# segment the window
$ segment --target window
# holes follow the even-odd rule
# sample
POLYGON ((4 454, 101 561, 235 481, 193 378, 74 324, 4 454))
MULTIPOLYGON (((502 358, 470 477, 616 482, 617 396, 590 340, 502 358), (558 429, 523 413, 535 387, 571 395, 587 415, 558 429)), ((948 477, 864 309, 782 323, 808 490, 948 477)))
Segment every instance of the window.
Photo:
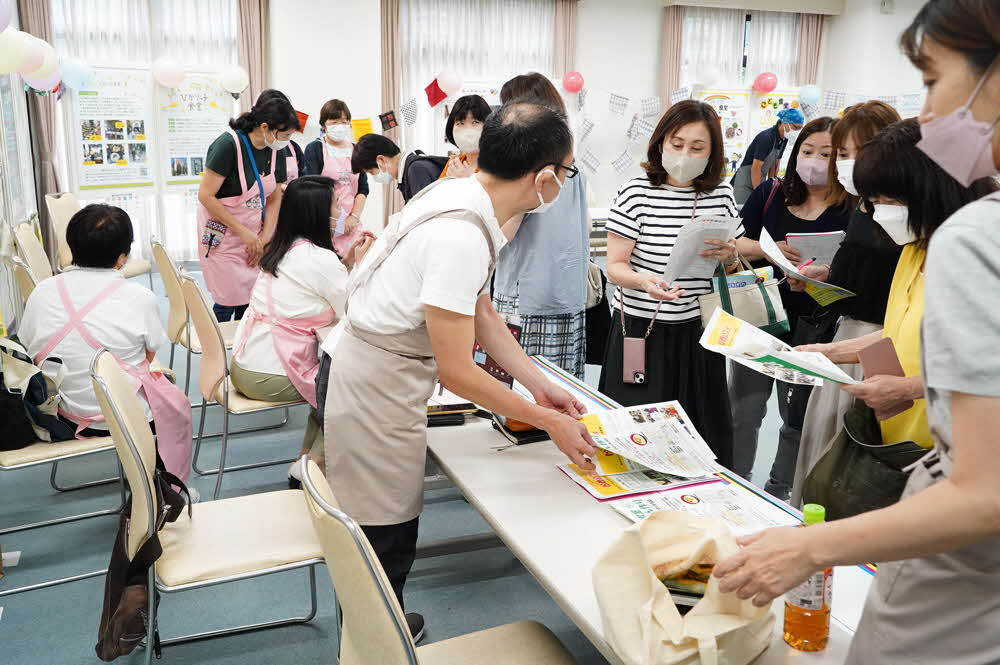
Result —
POLYGON ((418 120, 413 127, 403 127, 403 149, 418 147, 431 154, 445 154, 455 148, 444 141, 445 103, 428 109, 424 88, 443 70, 454 70, 462 75, 466 83, 478 82, 499 86, 514 73, 540 72, 551 77, 555 6, 553 0, 402 0, 400 8, 400 36, 403 67, 400 96, 402 103, 414 97, 418 100, 418 120))
POLYGON ((704 84, 705 80, 713 80, 711 87, 747 87, 759 73, 769 71, 776 74, 781 88, 797 87, 800 15, 796 13, 691 7, 686 7, 684 15, 680 85, 704 84))

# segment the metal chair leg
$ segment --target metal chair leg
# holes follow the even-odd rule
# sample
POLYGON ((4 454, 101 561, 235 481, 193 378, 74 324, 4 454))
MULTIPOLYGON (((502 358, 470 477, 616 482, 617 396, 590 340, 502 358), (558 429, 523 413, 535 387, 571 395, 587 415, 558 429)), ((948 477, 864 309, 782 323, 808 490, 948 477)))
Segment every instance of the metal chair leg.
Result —
POLYGON ((221 444, 220 462, 214 492, 213 499, 217 500, 220 494, 222 481, 225 470, 225 464, 228 442, 228 437, 229 413, 228 404, 223 405, 223 426, 221 444))
POLYGON ((188 324, 188 342, 186 362, 185 381, 185 395, 190 398, 190 388, 191 366, 192 352, 190 348, 191 339, 190 336, 190 321, 188 324))
POLYGON ((203 434, 206 416, 206 402, 203 398, 201 406, 201 412, 193 457, 192 460, 192 468, 200 475, 202 475, 198 466, 198 459, 203 438, 203 434))
POLYGON ((145 643, 146 647, 144 656, 146 665, 152 665, 152 661, 156 650, 155 634, 158 617, 157 591, 155 581, 155 564, 149 567, 147 576, 148 598, 148 612, 146 629, 147 631, 145 643))
POLYGON ((152 271, 151 269, 149 273, 148 274, 147 272, 150 286, 150 290, 154 292, 155 293, 154 283, 153 280, 152 271))
POLYGON ((41 589, 90 578, 101 576, 107 574, 107 569, 103 569, 88 573, 62 578, 32 585, 29 585, 5 591, 0 591, 0 597, 10 596, 17 594, 41 589))
POLYGON ((168 367, 173 371, 174 358, 175 360, 176 343, 172 343, 171 346, 169 361, 168 367))
POLYGON ((50 484, 56 491, 65 492, 108 484, 115 482, 120 480, 120 476, 71 485, 60 485, 56 482, 56 478, 59 462, 55 460, 52 464, 50 476, 50 484))
MULTIPOLYGON (((203 469, 198 465, 199 453, 202 441, 208 438, 221 437, 223 433, 203 434, 206 407, 202 406, 202 415, 200 420, 199 431, 192 462, 192 469, 199 475, 205 476, 219 473, 219 468, 203 469)), ((290 464, 298 458, 281 458, 257 462, 223 467, 225 472, 239 471, 281 464, 290 464)), ((228 431, 228 425, 225 429, 227 437, 238 434, 275 429, 279 428, 288 422, 289 414, 289 408, 285 406, 283 420, 275 425, 239 429, 228 431)), ((224 420, 228 423, 228 411, 224 409, 224 420)))

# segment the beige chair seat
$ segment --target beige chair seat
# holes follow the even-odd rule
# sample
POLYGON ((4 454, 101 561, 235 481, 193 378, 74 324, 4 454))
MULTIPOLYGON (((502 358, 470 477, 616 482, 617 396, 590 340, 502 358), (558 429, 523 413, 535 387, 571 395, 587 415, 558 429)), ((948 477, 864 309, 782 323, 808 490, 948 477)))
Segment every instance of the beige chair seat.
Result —
POLYGON ((113 449, 114 445, 111 437, 101 437, 59 442, 39 442, 18 450, 0 451, 0 467, 13 467, 45 460, 53 460, 64 456, 97 451, 103 449, 113 449))
POLYGON ((166 525, 159 535, 164 552, 155 565, 158 578, 165 586, 175 586, 233 576, 263 570, 277 566, 322 558, 322 551, 316 535, 301 491, 286 490, 193 504, 191 519, 185 510, 176 522, 166 525))
MULTIPOLYGON (((188 340, 188 327, 184 326, 181 330, 180 336, 177 341, 186 348, 190 348, 193 353, 202 353, 202 347, 195 328, 192 325, 190 329, 191 335, 190 346, 188 340)), ((233 346, 239 321, 227 321, 219 323, 226 349, 231 349, 233 346)))
POLYGON ((152 269, 151 263, 149 261, 142 259, 129 259, 125 265, 121 268, 121 272, 125 278, 130 278, 149 273, 152 269))
POLYGON ((252 399, 239 392, 232 385, 231 381, 225 380, 220 383, 215 393, 214 398, 218 404, 223 404, 223 386, 228 386, 228 406, 230 413, 237 414, 251 413, 252 412, 271 409, 278 407, 302 404, 305 400, 297 400, 282 402, 271 402, 252 399))
POLYGON ((576 662, 550 630, 535 621, 522 621, 456 637, 417 648, 416 652, 421 665, 467 665, 471 663, 481 663, 491 665, 576 665, 576 662))

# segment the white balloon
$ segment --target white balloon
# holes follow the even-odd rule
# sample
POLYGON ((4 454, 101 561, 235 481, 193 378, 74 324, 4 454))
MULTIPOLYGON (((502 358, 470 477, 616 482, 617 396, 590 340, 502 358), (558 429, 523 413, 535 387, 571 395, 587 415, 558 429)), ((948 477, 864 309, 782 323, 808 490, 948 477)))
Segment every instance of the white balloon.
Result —
POLYGON ((10 73, 15 72, 23 74, 37 69, 43 64, 45 56, 44 42, 27 33, 11 28, 0 33, 0 73, 10 73))
POLYGON ((10 28, 0 33, 0 74, 8 74, 16 71, 21 62, 21 55, 18 38, 15 35, 19 32, 10 28))
POLYGON ((238 95, 248 88, 250 83, 247 71, 243 68, 237 65, 231 65, 220 71, 218 75, 218 79, 223 88, 234 95, 238 95))
POLYGON ((182 83, 186 75, 182 67, 172 59, 166 58, 160 58, 153 62, 151 69, 154 79, 161 85, 168 88, 176 88, 182 83))
POLYGON ((448 95, 453 95, 461 90, 463 82, 462 76, 455 71, 447 70, 440 73, 437 78, 439 88, 448 95))
POLYGON ((50 78, 58 71, 58 59, 54 47, 50 44, 41 40, 36 40, 41 42, 44 52, 44 57, 41 66, 33 71, 23 74, 25 77, 37 80, 45 80, 50 78))

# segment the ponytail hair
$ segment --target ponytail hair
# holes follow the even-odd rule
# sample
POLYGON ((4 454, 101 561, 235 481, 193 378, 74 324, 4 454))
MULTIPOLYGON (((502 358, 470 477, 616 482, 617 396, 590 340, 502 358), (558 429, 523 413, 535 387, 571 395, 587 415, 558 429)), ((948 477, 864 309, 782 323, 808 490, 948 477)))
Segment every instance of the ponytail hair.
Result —
POLYGON ((235 118, 230 120, 229 125, 232 129, 248 134, 262 124, 266 123, 272 131, 301 130, 297 114, 287 99, 283 99, 275 96, 264 101, 260 101, 248 111, 235 118))

